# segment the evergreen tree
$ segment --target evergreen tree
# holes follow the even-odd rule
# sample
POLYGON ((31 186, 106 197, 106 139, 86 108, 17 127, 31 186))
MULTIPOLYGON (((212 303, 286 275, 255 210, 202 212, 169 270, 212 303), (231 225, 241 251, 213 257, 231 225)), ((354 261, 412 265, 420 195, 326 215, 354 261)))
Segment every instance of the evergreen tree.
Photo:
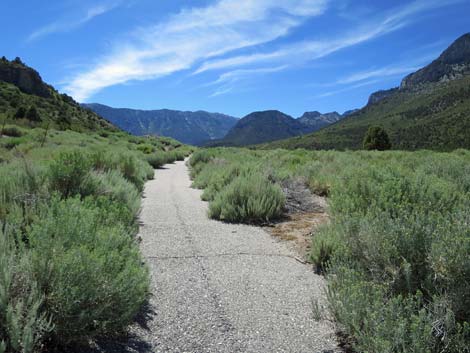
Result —
POLYGON ((21 119, 25 117, 27 113, 26 109, 24 107, 20 106, 17 110, 14 116, 15 119, 21 119))
POLYGON ((20 65, 24 65, 24 64, 21 59, 20 57, 16 57, 13 62, 16 64, 20 65))
POLYGON ((35 106, 31 106, 28 111, 26 115, 26 118, 31 121, 35 121, 38 122, 42 120, 35 106))
POLYGON ((381 127, 375 126, 371 126, 368 130, 364 138, 363 143, 363 148, 367 150, 377 150, 382 151, 391 149, 392 146, 388 135, 386 131, 381 127))

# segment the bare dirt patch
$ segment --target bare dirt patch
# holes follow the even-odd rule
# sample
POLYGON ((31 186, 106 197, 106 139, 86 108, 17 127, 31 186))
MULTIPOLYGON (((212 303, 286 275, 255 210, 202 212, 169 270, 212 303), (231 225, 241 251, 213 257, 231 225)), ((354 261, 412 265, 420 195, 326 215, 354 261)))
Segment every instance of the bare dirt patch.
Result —
POLYGON ((282 240, 290 242, 291 246, 295 249, 303 261, 308 261, 308 256, 311 244, 311 238, 315 233, 319 226, 328 222, 329 218, 327 211, 328 206, 326 198, 312 194, 308 188, 305 180, 301 178, 286 180, 281 186, 286 197, 286 204, 285 209, 286 217, 279 222, 265 228, 270 234, 282 240))

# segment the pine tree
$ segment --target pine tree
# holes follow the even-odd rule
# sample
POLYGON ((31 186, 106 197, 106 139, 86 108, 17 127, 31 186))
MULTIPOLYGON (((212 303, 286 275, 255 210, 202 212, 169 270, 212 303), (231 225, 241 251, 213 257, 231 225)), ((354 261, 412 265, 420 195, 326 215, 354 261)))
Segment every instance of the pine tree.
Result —
POLYGON ((42 120, 35 106, 31 106, 28 111, 26 115, 26 118, 31 121, 35 121, 37 122, 42 121, 42 120))
POLYGON ((377 150, 382 151, 391 149, 392 146, 388 134, 382 127, 374 126, 369 128, 364 138, 363 143, 363 148, 367 150, 377 150))
POLYGON ((27 113, 26 109, 24 107, 20 106, 17 110, 14 116, 15 119, 21 119, 25 117, 27 113))

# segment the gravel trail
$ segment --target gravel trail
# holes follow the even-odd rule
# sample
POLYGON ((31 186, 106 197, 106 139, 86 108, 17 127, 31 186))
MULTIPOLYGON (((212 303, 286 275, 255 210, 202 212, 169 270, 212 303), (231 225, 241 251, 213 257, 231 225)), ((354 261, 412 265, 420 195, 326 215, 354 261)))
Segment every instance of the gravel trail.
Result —
POLYGON ((201 191, 192 189, 186 165, 182 162, 178 162, 156 171, 155 180, 148 182, 145 187, 140 231, 142 252, 151 270, 153 295, 151 299, 149 311, 153 313, 145 328, 135 329, 138 343, 133 346, 128 344, 125 351, 134 352, 337 352, 337 345, 333 328, 329 322, 314 321, 312 301, 322 297, 323 279, 313 273, 310 266, 304 265, 295 260, 295 255, 285 243, 277 241, 260 228, 246 225, 234 225, 210 220, 207 216, 207 204, 200 199, 201 191))

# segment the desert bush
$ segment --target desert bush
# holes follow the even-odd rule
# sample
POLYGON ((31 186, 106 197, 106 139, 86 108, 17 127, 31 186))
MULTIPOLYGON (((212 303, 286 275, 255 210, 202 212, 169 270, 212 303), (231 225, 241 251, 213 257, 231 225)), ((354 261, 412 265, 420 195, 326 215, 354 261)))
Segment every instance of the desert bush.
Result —
POLYGON ((178 161, 184 161, 187 155, 187 151, 185 151, 180 149, 176 149, 172 152, 174 152, 175 160, 178 161))
POLYGON ((47 315, 42 311, 43 297, 37 285, 33 275, 34 271, 28 251, 15 243, 15 234, 8 230, 4 233, 0 228, 0 352, 13 353, 19 352, 32 353, 40 349, 42 340, 53 328, 47 315))
POLYGON ((90 172, 84 183, 81 187, 81 192, 82 196, 105 197, 109 198, 113 202, 122 205, 128 209, 130 215, 133 217, 138 213, 140 206, 140 194, 135 185, 125 179, 119 171, 112 170, 105 172, 100 172, 94 171, 90 172))
POLYGON ((22 215, 23 221, 30 223, 27 221, 30 217, 30 209, 35 207, 36 203, 42 199, 47 198, 47 189, 45 186, 46 174, 43 168, 42 168, 25 160, 21 161, 17 161, 0 166, 0 222, 5 222, 8 215, 15 211, 19 211, 22 215))
MULTIPOLYGON (((409 352, 411 346, 415 352, 453 352, 447 347, 461 347, 468 337, 467 325, 470 319, 470 305, 462 291, 467 291, 470 277, 467 258, 470 253, 468 242, 468 218, 464 216, 468 198, 450 178, 440 178, 435 175, 422 173, 420 167, 413 171, 396 165, 392 167, 350 169, 333 191, 330 203, 334 220, 327 232, 337 245, 328 256, 330 302, 337 319, 345 328, 346 332, 355 338, 355 348, 359 351, 390 352, 409 352), (452 268, 448 247, 448 243, 459 268, 452 268), (370 292, 370 298, 363 295, 370 292)), ((320 255, 326 241, 325 237, 313 241, 312 258, 319 265, 324 265, 324 261, 320 255)))
POLYGON ((355 351, 384 353, 399 352, 469 352, 470 330, 470 263, 470 234, 468 229, 470 209, 470 154, 462 149, 453 153, 378 151, 339 152, 289 151, 281 150, 259 151, 217 148, 196 151, 190 161, 193 186, 204 189, 203 198, 210 201, 209 210, 213 218, 253 222, 252 218, 246 216, 248 199, 257 193, 257 188, 250 189, 240 181, 254 174, 264 178, 264 185, 273 185, 292 176, 301 176, 307 179, 312 192, 328 197, 331 222, 321 227, 312 238, 311 260, 327 277, 330 308, 343 332, 350 337, 355 351))
POLYGON ((137 146, 137 150, 138 150, 144 153, 145 154, 150 154, 154 152, 155 150, 155 149, 152 145, 146 144, 142 144, 137 146))
POLYGON ((213 159, 213 156, 210 151, 206 150, 197 150, 192 156, 189 162, 189 164, 192 168, 193 167, 200 163, 204 164, 205 163, 209 162, 212 157, 213 159))
POLYGON ((253 174, 236 178, 223 190, 215 196, 214 201, 209 204, 209 213, 210 217, 230 222, 266 222, 282 216, 285 199, 280 187, 271 183, 260 174, 253 174))
POLYGON ((312 244, 310 255, 310 259, 316 267, 317 272, 321 273, 325 273, 329 266, 334 254, 339 251, 339 248, 344 245, 339 234, 343 234, 343 225, 335 222, 333 226, 324 226, 317 230, 311 240, 312 244))
POLYGON ((163 154, 164 153, 155 153, 147 157, 147 161, 154 169, 158 169, 162 167, 166 164, 166 159, 163 154))
POLYGON ((98 335, 111 334, 124 329, 132 320, 147 297, 149 283, 147 269, 143 267, 138 248, 129 233, 117 221, 113 227, 103 223, 101 209, 92 205, 85 205, 77 198, 63 200, 53 198, 49 207, 44 209, 39 220, 32 225, 28 233, 34 272, 39 288, 44 294, 44 307, 46 312, 51 315, 54 326, 53 333, 54 339, 61 344, 69 344, 73 342, 83 342, 98 335))
POLYGON ((3 135, 11 137, 19 137, 23 136, 23 134, 21 130, 15 127, 5 127, 1 131, 3 135))
POLYGON ((91 164, 95 170, 107 172, 113 170, 119 171, 123 176, 127 180, 135 185, 140 192, 143 188, 145 181, 153 178, 154 172, 148 163, 131 153, 123 153, 119 154, 110 152, 99 151, 91 155, 91 164))
POLYGON ((21 141, 22 140, 14 138, 16 139, 10 139, 2 143, 1 146, 2 147, 8 150, 11 150, 17 147, 21 144, 21 141))
POLYGON ((193 182, 193 186, 197 188, 204 189, 202 196, 202 199, 206 201, 212 201, 217 195, 220 192, 236 178, 241 175, 247 175, 250 171, 248 167, 243 167, 239 164, 226 165, 224 161, 219 159, 213 159, 197 176, 193 182))
POLYGON ((169 160, 167 154, 166 156, 166 152, 156 152, 146 158, 148 162, 153 168, 158 169, 162 167, 166 164, 167 164, 169 160))
POLYGON ((51 189, 60 193, 65 198, 79 194, 80 194, 82 184, 85 180, 91 168, 91 163, 87 156, 85 156, 76 150, 75 152, 65 152, 60 154, 51 164, 49 168, 49 180, 51 189))

